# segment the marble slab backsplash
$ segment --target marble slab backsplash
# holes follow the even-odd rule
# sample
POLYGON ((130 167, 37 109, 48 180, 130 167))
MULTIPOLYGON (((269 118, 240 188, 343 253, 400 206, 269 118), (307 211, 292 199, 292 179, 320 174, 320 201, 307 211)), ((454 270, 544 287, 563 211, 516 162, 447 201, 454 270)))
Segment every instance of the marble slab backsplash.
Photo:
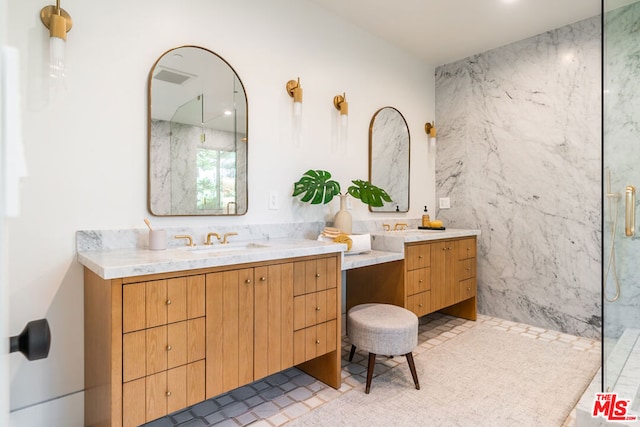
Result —
MULTIPOLYGON (((167 233, 167 247, 185 246, 185 239, 175 239, 174 235, 191 235, 197 245, 203 245, 208 233, 215 232, 221 235, 230 232, 238 232, 237 236, 230 237, 230 241, 250 241, 287 238, 292 239, 316 239, 324 227, 331 224, 320 221, 315 222, 272 224, 230 225, 220 226, 174 227, 163 227, 167 233)), ((76 233, 76 246, 78 252, 89 251, 127 249, 135 248, 148 249, 148 228, 139 228, 137 229, 107 230, 81 230, 76 233)), ((387 219, 379 220, 353 221, 353 234, 360 234, 383 231, 383 224, 395 225, 395 223, 403 223, 408 224, 408 228, 417 228, 420 220, 416 218, 411 219, 404 218, 396 220, 387 219)))

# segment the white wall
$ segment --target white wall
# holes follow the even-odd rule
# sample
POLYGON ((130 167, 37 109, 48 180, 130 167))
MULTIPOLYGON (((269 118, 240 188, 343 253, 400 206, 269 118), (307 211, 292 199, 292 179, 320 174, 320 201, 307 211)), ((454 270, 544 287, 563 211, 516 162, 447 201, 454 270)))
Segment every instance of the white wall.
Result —
MULTIPOLYGON (((106 4, 77 0, 65 0, 62 5, 73 17, 74 24, 67 41, 67 90, 51 98, 42 75, 48 51, 47 31, 39 21, 39 10, 48 2, 31 0, 8 0, 8 43, 22 49, 25 145, 29 174, 22 185, 22 217, 8 221, 9 281, 12 285, 10 330, 17 334, 29 320, 47 316, 54 336, 49 359, 29 363, 18 354, 11 357, 11 407, 13 411, 83 389, 83 345, 82 270, 75 259, 74 232, 80 229, 143 228, 142 219, 146 216, 147 130, 147 76, 154 61, 167 49, 186 44, 201 45, 221 55, 237 70, 247 90, 249 109, 249 214, 236 218, 151 218, 159 225, 220 225, 321 220, 338 207, 296 207, 289 196, 293 182, 308 168, 328 168, 343 184, 354 178, 367 178, 368 122, 378 108, 391 104, 404 114, 411 131, 411 212, 394 218, 419 217, 421 205, 434 203, 435 181, 433 152, 429 152, 423 124, 434 117, 434 68, 344 22, 333 18, 305 0, 246 0, 224 1, 114 0, 106 4), (350 145, 348 155, 340 156, 329 151, 336 113, 332 103, 333 96, 345 91, 350 105, 350 145), (304 92, 303 148, 291 147, 290 99, 284 90, 286 81, 300 76, 304 92), (280 196, 280 210, 267 210, 267 192, 276 190, 280 196)), ((381 218, 368 212, 364 205, 354 203, 354 219, 381 218)), ((64 425, 81 424, 79 415, 64 425)))

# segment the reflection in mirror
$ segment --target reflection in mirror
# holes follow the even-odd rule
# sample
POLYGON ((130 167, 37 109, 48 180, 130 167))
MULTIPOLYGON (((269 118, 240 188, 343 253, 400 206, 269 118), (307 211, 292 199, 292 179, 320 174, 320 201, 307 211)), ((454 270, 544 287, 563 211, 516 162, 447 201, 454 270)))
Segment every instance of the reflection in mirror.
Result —
POLYGON ((369 179, 372 184, 385 189, 393 201, 381 207, 370 207, 371 212, 405 212, 409 211, 410 153, 410 135, 406 121, 400 112, 392 107, 384 107, 377 111, 372 118, 369 131, 369 179))
POLYGON ((187 46, 170 50, 160 57, 152 69, 149 78, 149 209, 152 214, 159 216, 192 215, 241 215, 247 212, 247 104, 245 91, 239 77, 225 60, 205 48, 187 46))

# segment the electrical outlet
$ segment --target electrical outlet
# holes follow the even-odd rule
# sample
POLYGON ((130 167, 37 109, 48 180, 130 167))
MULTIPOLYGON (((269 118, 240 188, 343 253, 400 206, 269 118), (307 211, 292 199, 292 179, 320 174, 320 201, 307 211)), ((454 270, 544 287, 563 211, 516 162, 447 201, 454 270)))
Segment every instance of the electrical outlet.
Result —
POLYGON ((277 192, 272 190, 269 194, 268 207, 269 210, 278 210, 279 206, 279 197, 277 192))
POLYGON ((450 198, 448 197, 442 197, 444 198, 439 198, 439 208, 442 209, 449 209, 450 207, 450 198))

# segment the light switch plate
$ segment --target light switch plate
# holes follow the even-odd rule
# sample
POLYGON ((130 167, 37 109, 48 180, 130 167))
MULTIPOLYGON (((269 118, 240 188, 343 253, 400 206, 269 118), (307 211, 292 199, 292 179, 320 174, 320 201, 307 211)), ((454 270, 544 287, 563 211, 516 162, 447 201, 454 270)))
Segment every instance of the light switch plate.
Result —
POLYGON ((279 197, 277 192, 272 190, 269 194, 268 207, 269 210, 278 210, 279 206, 279 197))
POLYGON ((442 197, 444 198, 439 198, 439 208, 442 209, 449 209, 450 207, 450 198, 448 197, 442 197))

